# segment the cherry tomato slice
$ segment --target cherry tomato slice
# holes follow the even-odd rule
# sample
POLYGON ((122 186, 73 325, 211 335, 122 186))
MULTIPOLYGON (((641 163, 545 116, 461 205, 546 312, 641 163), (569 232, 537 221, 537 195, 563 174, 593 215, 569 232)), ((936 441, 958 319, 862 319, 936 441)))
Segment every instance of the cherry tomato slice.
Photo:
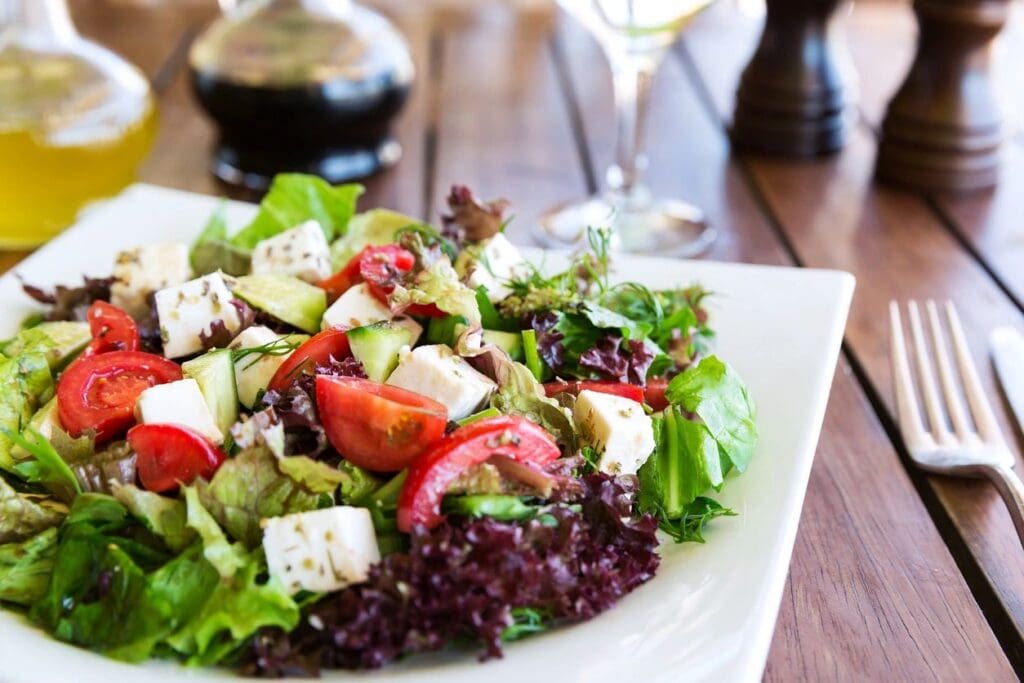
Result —
POLYGON ((342 270, 317 285, 326 290, 330 299, 336 299, 348 289, 358 283, 364 281, 370 284, 371 288, 379 288, 385 292, 384 299, 401 276, 412 269, 415 264, 415 257, 412 253, 396 244, 379 246, 368 246, 351 259, 342 270))
POLYGON ((317 365, 328 363, 331 359, 340 360, 351 356, 350 346, 345 330, 340 327, 332 327, 318 333, 305 342, 294 351, 276 371, 268 385, 268 390, 283 392, 301 375, 313 375, 317 365))
POLYGON ((152 386, 182 379, 181 368, 175 363, 156 355, 135 351, 111 351, 78 360, 66 369, 60 378, 56 392, 60 422, 72 437, 77 437, 90 430, 94 431, 97 444, 106 442, 122 434, 134 421, 134 409, 137 398, 146 389, 152 386))
POLYGON ((396 244, 364 248, 359 257, 359 273, 362 279, 368 283, 382 287, 393 287, 400 278, 415 266, 415 257, 413 253, 396 244))
POLYGON ((546 395, 550 397, 562 393, 570 393, 577 396, 581 391, 587 390, 615 395, 630 399, 642 404, 644 400, 644 388, 635 385, 613 381, 559 381, 543 384, 546 395))
POLYGON ((662 378, 652 378, 647 380, 644 392, 644 397, 647 403, 653 410, 658 411, 663 410, 668 407, 669 403, 665 395, 669 380, 662 378))
POLYGON ((389 472, 402 470, 433 444, 443 437, 447 423, 447 410, 445 406, 429 398, 407 390, 358 378, 326 376, 318 376, 316 382, 316 396, 319 415, 329 441, 346 459, 356 465, 374 471, 389 472))
POLYGON ((359 283, 359 255, 355 255, 344 268, 326 279, 318 283, 317 286, 326 291, 329 302, 332 303, 346 291, 353 286, 359 283))
POLYGON ((209 479, 226 459, 226 455, 196 431, 182 426, 167 424, 145 424, 136 426, 128 431, 127 440, 137 455, 137 468, 140 481, 145 489, 156 492, 167 492, 177 489, 180 484, 190 484, 198 477, 209 479))
POLYGON ((94 301, 87 311, 87 318, 93 339, 82 355, 87 356, 114 351, 137 351, 140 346, 140 336, 135 322, 125 311, 113 305, 103 301, 94 301))
POLYGON ((504 455, 517 461, 542 467, 560 457, 560 451, 553 437, 540 426, 524 418, 516 416, 501 416, 479 420, 457 430, 439 442, 411 465, 399 498, 397 516, 398 526, 401 531, 408 532, 415 526, 434 527, 443 520, 440 510, 442 500, 451 483, 465 470, 484 462, 496 454, 504 455))

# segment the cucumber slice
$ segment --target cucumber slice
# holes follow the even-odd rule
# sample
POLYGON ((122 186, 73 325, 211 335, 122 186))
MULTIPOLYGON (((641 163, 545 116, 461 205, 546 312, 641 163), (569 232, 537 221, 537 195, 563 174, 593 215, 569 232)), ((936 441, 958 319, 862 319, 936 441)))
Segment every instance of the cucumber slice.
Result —
POLYGON ((91 340, 91 335, 88 322, 56 321, 54 322, 44 322, 34 327, 23 330, 13 337, 0 345, 0 353, 8 357, 14 357, 23 353, 39 352, 45 355, 51 370, 59 370, 82 351, 91 340))
POLYGON ((426 341, 430 344, 443 344, 454 347, 459 336, 465 328, 467 324, 467 319, 463 316, 459 316, 450 315, 443 317, 431 318, 428 324, 426 336, 426 341))
POLYGON ((368 379, 378 382, 384 382, 397 366, 400 348, 411 344, 413 340, 411 331, 407 328, 390 322, 381 322, 349 330, 347 334, 353 356, 362 363, 368 379))
POLYGON ((325 291, 296 278, 282 275, 266 274, 246 276, 238 278, 234 287, 234 294, 256 308, 264 311, 275 318, 312 334, 319 331, 322 318, 327 306, 325 291))
POLYGON ((501 348, 515 361, 523 361, 523 341, 521 333, 517 332, 506 332, 486 329, 482 331, 483 342, 486 344, 492 344, 501 348))
POLYGON ((185 377, 195 379, 219 429, 227 436, 231 426, 239 420, 238 399, 231 349, 215 349, 182 364, 182 370, 185 377))

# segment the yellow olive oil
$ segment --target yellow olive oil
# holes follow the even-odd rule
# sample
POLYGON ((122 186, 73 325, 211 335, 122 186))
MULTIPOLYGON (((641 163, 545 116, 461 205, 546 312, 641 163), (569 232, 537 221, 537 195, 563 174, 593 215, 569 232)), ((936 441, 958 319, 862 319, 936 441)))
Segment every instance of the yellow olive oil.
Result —
POLYGON ((145 80, 131 67, 118 60, 113 54, 99 48, 82 55, 35 50, 21 46, 8 46, 0 51, 0 248, 32 247, 47 240, 72 223, 81 207, 92 200, 114 194, 133 180, 135 171, 152 144, 156 126, 156 111, 145 80))

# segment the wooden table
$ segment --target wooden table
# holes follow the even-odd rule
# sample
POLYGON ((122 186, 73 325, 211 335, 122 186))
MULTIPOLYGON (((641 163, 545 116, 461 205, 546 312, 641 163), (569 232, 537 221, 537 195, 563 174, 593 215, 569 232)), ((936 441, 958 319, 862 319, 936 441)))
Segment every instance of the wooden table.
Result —
MULTIPOLYGON (((765 676, 772 680, 1011 680, 1024 670, 1024 554, 1003 504, 991 485, 923 475, 910 467, 894 425, 887 348, 886 303, 893 298, 951 298, 958 304, 977 358, 983 358, 988 333, 997 323, 1021 326, 1024 305, 1024 153, 1019 135, 1010 142, 1000 189, 972 197, 924 197, 875 186, 871 180, 877 133, 883 109, 909 63, 915 30, 908 3, 859 2, 847 21, 852 53, 861 76, 861 116, 847 148, 837 157, 804 163, 730 154, 727 131, 736 79, 754 45, 760 20, 750 1, 724 0, 695 24, 667 60, 655 83, 650 124, 650 183, 656 191, 689 199, 704 207, 721 234, 708 259, 847 269, 858 277, 857 295, 807 496, 787 587, 765 676)), ((417 90, 398 127, 406 157, 395 169, 368 182, 364 206, 381 205, 435 220, 449 183, 468 182, 485 197, 506 196, 515 202, 514 240, 528 243, 530 223, 549 205, 596 191, 611 154, 612 112, 608 69, 595 44, 580 29, 551 12, 524 12, 499 1, 438 3, 377 1, 407 32, 419 68, 417 90)), ((205 171, 212 133, 189 94, 183 61, 190 41, 215 12, 213 0, 180 0, 131 4, 112 0, 81 0, 73 4, 80 29, 137 62, 151 76, 160 95, 162 126, 155 150, 140 174, 144 181, 208 193, 224 193, 205 171)), ((1007 75, 1019 79, 1024 50, 1024 23, 1017 16, 1006 31, 1004 53, 1007 75)), ((999 416, 1019 455, 1020 437, 1000 404, 999 416)), ((986 362, 983 376, 992 396, 998 391, 986 362)), ((1020 82, 1006 94, 1024 105, 1020 82)), ((6 254, 7 267, 22 255, 6 254)))

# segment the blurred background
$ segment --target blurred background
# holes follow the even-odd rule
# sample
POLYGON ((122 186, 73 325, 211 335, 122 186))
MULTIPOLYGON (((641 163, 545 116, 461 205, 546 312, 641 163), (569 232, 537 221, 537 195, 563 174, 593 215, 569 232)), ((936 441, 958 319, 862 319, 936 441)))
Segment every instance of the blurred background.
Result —
MULTIPOLYGON (((429 2, 317 0, 0 0, 0 240, 6 248, 31 247, 68 225, 81 205, 113 193, 134 179, 181 189, 255 200, 276 171, 313 171, 335 182, 361 178, 369 190, 363 206, 381 205, 430 219, 453 181, 469 183, 483 196, 507 196, 516 206, 515 238, 571 245, 581 225, 617 213, 624 248, 688 255, 737 239, 721 206, 733 201, 730 176, 744 171, 726 162, 731 149, 812 166, 850 146, 846 155, 877 154, 864 138, 881 140, 876 173, 881 180, 921 192, 992 192, 1006 173, 999 164, 1019 147, 1020 56, 1024 54, 1024 25, 1019 4, 1005 1, 775 0, 747 0, 562 0, 562 13, 553 0, 434 0, 429 2)), ((826 161, 822 172, 842 173, 842 165, 826 161)))

